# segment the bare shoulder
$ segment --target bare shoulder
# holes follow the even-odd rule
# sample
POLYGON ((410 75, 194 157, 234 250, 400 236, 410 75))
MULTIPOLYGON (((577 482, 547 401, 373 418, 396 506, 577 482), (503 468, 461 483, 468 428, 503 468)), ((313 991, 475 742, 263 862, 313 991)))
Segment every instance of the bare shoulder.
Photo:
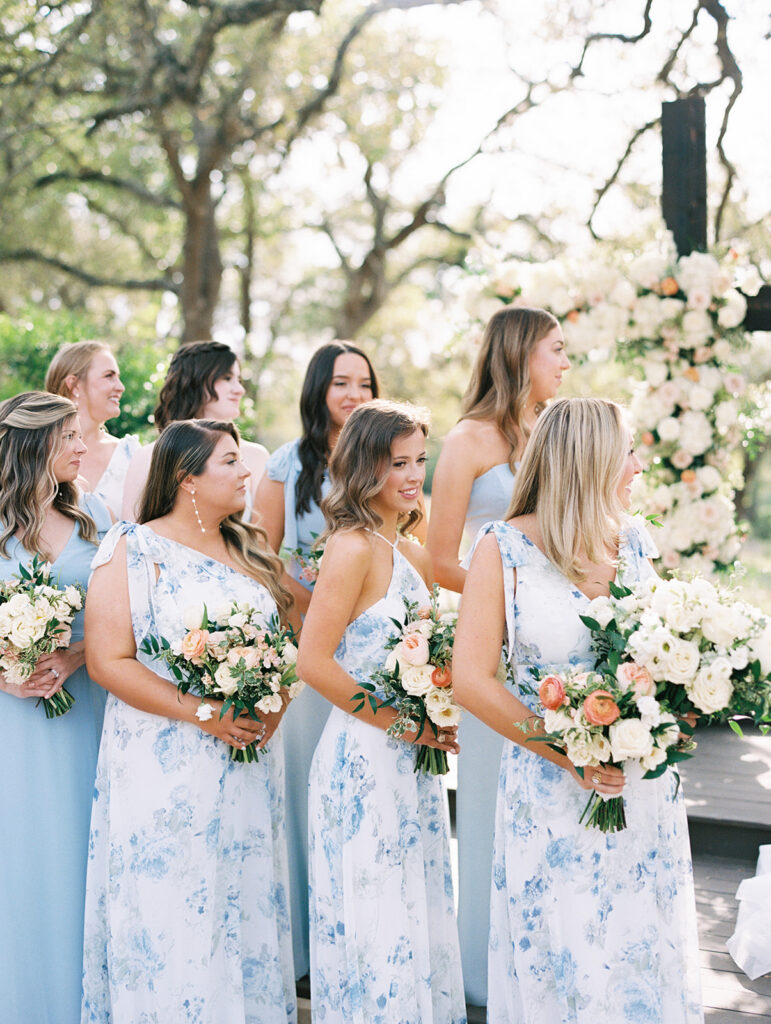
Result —
POLYGON ((263 463, 267 461, 270 456, 268 449, 263 445, 257 442, 249 441, 242 438, 240 444, 241 451, 245 461, 251 461, 263 463))
POLYGON ((453 461, 462 460, 463 464, 474 469, 474 475, 478 476, 494 465, 508 458, 509 445, 494 422, 486 420, 463 419, 450 430, 445 439, 442 453, 446 451, 453 461))
POLYGON ((362 529, 355 530, 342 530, 333 534, 326 542, 324 548, 324 562, 331 561, 342 563, 347 559, 360 563, 372 559, 372 536, 362 529))

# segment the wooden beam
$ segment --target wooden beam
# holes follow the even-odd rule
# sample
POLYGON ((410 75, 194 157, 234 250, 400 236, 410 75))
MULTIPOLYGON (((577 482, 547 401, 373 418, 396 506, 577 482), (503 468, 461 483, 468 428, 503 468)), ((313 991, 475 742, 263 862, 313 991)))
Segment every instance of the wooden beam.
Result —
POLYGON ((771 286, 763 285, 756 296, 747 296, 747 312, 742 326, 749 331, 760 330, 771 331, 771 286))
POLYGON ((707 247, 707 190, 705 124, 705 102, 703 96, 695 95, 662 104, 662 152, 663 168, 662 207, 664 219, 673 236, 679 256, 695 251, 705 251, 707 247))

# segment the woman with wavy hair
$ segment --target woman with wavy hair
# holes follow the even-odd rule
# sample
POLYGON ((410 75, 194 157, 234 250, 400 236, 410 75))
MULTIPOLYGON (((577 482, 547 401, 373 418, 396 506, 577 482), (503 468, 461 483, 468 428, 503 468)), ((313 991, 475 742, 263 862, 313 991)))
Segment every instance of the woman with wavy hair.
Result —
MULTIPOLYGON (((541 308, 507 307, 494 314, 487 324, 462 406, 462 418, 446 437, 432 481, 431 510, 427 544, 434 561, 437 583, 460 594, 467 574, 457 560, 464 530, 471 539, 484 523, 504 517, 510 500, 517 466, 537 416, 547 401, 553 398, 569 365, 561 330, 554 316, 541 308)), ((492 834, 495 810, 494 797, 501 745, 473 719, 465 717, 459 730, 465 756, 459 764, 456 814, 459 861, 459 929, 467 996, 471 1004, 486 1004, 487 894, 492 857, 492 834)))
MULTIPOLYGON (((311 552, 325 525, 320 505, 329 488, 328 464, 341 430, 354 409, 380 394, 377 375, 365 353, 349 342, 336 341, 321 346, 313 355, 306 371, 300 399, 300 411, 303 431, 301 437, 282 446, 272 454, 256 494, 255 510, 275 552, 283 547, 291 552, 287 565, 288 582, 297 608, 304 614, 310 601, 315 573, 311 552)), ((330 708, 318 694, 305 690, 283 732, 287 757, 287 809, 295 966, 300 978, 309 971, 307 898, 307 784, 311 758, 330 708)))
POLYGON ((591 599, 607 594, 612 581, 632 587, 655 573, 649 559, 657 554, 644 526, 627 515, 633 478, 642 469, 620 407, 598 398, 556 399, 538 418, 522 458, 506 520, 488 523, 476 541, 461 604, 453 663, 455 697, 504 741, 497 795, 488 969, 488 1019, 491 1024, 549 1024, 569 1020, 578 1024, 697 1024, 702 1021, 695 908, 685 807, 677 774, 669 770, 655 780, 605 764, 581 775, 563 754, 532 738, 545 733, 537 692, 538 679, 555 671, 594 667, 590 630, 581 620, 591 599), (580 824, 588 790, 609 796, 624 795, 628 827, 615 834, 580 824), (497 673, 503 649, 510 685, 501 682, 497 673))
POLYGON ((258 528, 242 521, 249 471, 240 458, 238 431, 230 422, 186 420, 167 425, 155 445, 137 524, 118 523, 98 551, 86 611, 88 665, 95 679, 109 691, 95 793, 89 861, 84 962, 84 1020, 128 1024, 146 1019, 173 1021, 184 1015, 207 1021, 245 1021, 266 1024, 295 1020, 295 999, 287 895, 282 746, 274 734, 285 709, 253 719, 229 711, 221 718, 222 702, 207 698, 212 717, 201 717, 199 697, 179 693, 169 670, 142 650, 145 638, 182 638, 186 607, 204 605, 211 610, 237 600, 254 606, 268 622, 276 612, 286 615, 291 599, 279 580, 281 565, 258 528), (258 763, 234 763, 228 750, 254 741, 262 748, 258 763))
MULTIPOLYGON (((5 1021, 43 1021, 66 1024, 79 1019, 82 964, 83 915, 90 808, 104 705, 104 692, 89 679, 84 666, 83 611, 74 617, 70 646, 40 657, 31 676, 19 686, 0 676, 0 820, 0 861, 4 883, 0 888, 0 954, 5 964, 1 1015, 5 1021), (65 685, 76 702, 65 715, 48 720, 38 699, 50 697, 65 685)), ((84 451, 76 407, 69 399, 42 392, 26 392, 0 403, 0 578, 10 580, 36 556, 50 563, 55 586, 86 585, 99 539, 111 526, 110 514, 98 497, 80 494, 76 484, 84 451)))
POLYGON ((83 440, 87 449, 81 461, 80 483, 102 500, 117 519, 121 515, 124 482, 131 459, 141 449, 137 435, 127 435, 120 439, 107 433, 105 422, 120 414, 120 400, 125 390, 117 363, 109 346, 101 342, 88 340, 62 346, 53 357, 46 374, 45 390, 69 398, 77 405, 83 440))
MULTIPOLYGON (((242 384, 238 358, 231 348, 224 343, 206 340, 182 344, 173 355, 154 412, 154 422, 159 432, 172 422, 191 419, 209 419, 231 422, 238 418, 245 389, 242 384)), ((153 443, 142 448, 131 461, 126 481, 122 513, 123 518, 132 521, 136 519, 152 455, 153 443)), ((262 445, 242 439, 240 443, 242 458, 251 474, 244 512, 245 519, 251 521, 254 494, 268 459, 268 452, 262 445)))
POLYGON ((356 1020, 419 1021, 425 1024, 460 1024, 466 1017, 452 890, 446 796, 441 777, 414 771, 417 743, 457 753, 456 726, 393 738, 385 732, 397 716, 393 707, 364 708, 354 715, 352 698, 386 661, 386 642, 398 632, 393 619, 403 620, 406 600, 427 605, 432 571, 426 550, 404 538, 399 529, 420 517, 420 495, 425 474, 427 421, 423 411, 384 401, 372 401, 355 410, 344 425, 330 462, 331 488, 322 505, 327 523, 324 558, 300 642, 297 672, 334 705, 313 757, 309 788, 311 963, 311 1002, 324 1008, 324 1021, 335 1024, 356 1020))

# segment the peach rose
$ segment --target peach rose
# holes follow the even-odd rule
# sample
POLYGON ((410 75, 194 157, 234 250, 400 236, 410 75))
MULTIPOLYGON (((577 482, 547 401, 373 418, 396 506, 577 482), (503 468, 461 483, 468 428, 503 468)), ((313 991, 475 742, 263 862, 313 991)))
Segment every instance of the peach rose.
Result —
POLYGON ((419 633, 416 632, 406 635, 399 646, 398 656, 400 661, 402 660, 408 664, 414 666, 419 666, 427 664, 429 655, 429 649, 427 640, 419 633))
POLYGON ((672 276, 668 276, 660 282, 660 291, 662 295, 669 296, 676 295, 679 290, 678 282, 672 276))
POLYGON ((611 694, 604 690, 596 690, 587 696, 583 703, 583 710, 587 721, 594 725, 606 726, 612 723, 620 716, 620 711, 611 694))
POLYGON ((682 482, 689 484, 695 482, 696 478, 696 474, 694 470, 690 469, 685 469, 680 474, 682 482))
POLYGON ((200 660, 204 655, 209 638, 209 634, 208 630, 198 629, 191 629, 182 640, 181 651, 184 657, 190 661, 200 660))
POLYGON ((539 696, 542 706, 549 710, 557 710, 565 701, 566 694, 564 684, 562 680, 559 676, 551 675, 543 679, 539 687, 539 696))
POLYGON ((619 686, 626 691, 633 690, 636 697, 655 696, 656 688, 654 680, 648 670, 634 662, 628 662, 619 666, 616 675, 619 686))
POLYGON ((450 686, 452 682, 452 675, 450 666, 448 665, 442 669, 435 667, 432 673, 431 680, 434 686, 441 689, 450 686))
POLYGON ((649 431, 644 431, 641 436, 641 443, 647 446, 651 446, 655 443, 655 439, 653 434, 649 431))

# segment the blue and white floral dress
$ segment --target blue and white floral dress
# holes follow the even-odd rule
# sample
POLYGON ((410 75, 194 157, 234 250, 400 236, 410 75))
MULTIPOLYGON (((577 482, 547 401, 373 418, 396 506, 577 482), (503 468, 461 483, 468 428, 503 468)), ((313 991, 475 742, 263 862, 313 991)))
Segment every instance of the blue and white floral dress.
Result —
MULTIPOLYGON (((578 824, 588 795, 566 771, 521 745, 506 740, 502 756, 496 817, 488 972, 488 1021, 492 1024, 695 1024, 702 1021, 695 905, 687 826, 682 793, 671 770, 655 781, 628 776, 624 791, 627 829, 612 835, 578 824)), ((548 670, 591 666, 590 633, 578 617, 590 602, 523 533, 509 523, 497 522, 485 527, 497 540, 503 564, 508 655, 517 680, 533 684, 532 669, 548 670)), ((654 572, 647 560, 656 553, 643 527, 629 518, 622 533, 618 581, 630 585, 654 572)), ((517 690, 516 695, 530 708, 537 706, 537 698, 517 690)))
MULTIPOLYGON (((227 745, 192 724, 139 711, 110 695, 107 704, 92 816, 86 903, 83 1022, 106 1024, 280 1024, 297 1019, 288 908, 283 799, 283 753, 278 736, 274 736, 256 764, 232 763, 227 745)), ((181 637, 185 608, 205 602, 212 609, 232 599, 249 602, 270 618, 276 607, 267 590, 249 577, 140 525, 120 523, 108 533, 93 563, 95 568, 112 560, 118 539, 125 534, 132 624, 138 648, 145 636, 181 637)), ((138 652, 137 658, 160 675, 169 676, 161 664, 138 652)))
MULTIPOLYGON (((337 708, 332 709, 311 765, 309 805, 311 982, 314 1021, 333 1024, 456 1024, 466 1021, 464 995, 452 891, 447 802, 442 778, 414 772, 416 748, 337 708)), ((357 682, 365 682, 386 661, 385 641, 397 631, 391 618, 404 619, 404 598, 428 604, 427 588, 409 561, 395 548, 392 577, 385 595, 348 625, 334 657, 357 682)))

